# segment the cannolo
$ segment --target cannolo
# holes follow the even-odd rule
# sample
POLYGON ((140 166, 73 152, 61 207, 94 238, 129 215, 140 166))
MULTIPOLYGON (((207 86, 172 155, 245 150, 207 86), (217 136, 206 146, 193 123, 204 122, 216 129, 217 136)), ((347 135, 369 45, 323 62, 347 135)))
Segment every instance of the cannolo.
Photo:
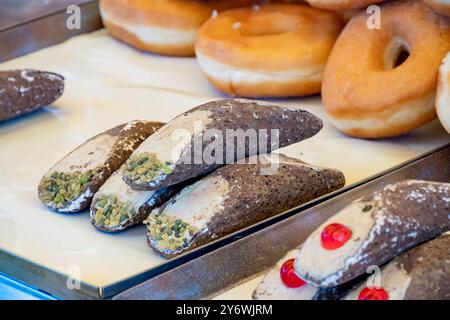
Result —
POLYGON ((176 255, 253 224, 290 208, 294 207, 344 186, 344 176, 340 171, 308 165, 302 161, 282 155, 271 154, 249 157, 246 164, 236 163, 227 165, 182 190, 168 202, 160 208, 153 211, 145 222, 148 228, 147 239, 149 245, 164 256, 169 257, 176 255), (275 164, 278 168, 270 174, 266 175, 264 171, 275 164))
POLYGON ((366 273, 368 267, 374 265, 381 265, 405 251, 421 243, 437 236, 450 229, 450 183, 445 183, 411 180, 389 185, 382 189, 353 203, 338 213, 313 232, 305 242, 298 255, 294 266, 297 275, 306 281, 320 287, 333 287, 344 283, 366 273))
POLYGON ((94 227, 105 232, 118 232, 144 221, 152 210, 160 206, 176 194, 178 188, 174 187, 169 187, 152 191, 142 191, 134 190, 123 181, 121 173, 119 169, 102 185, 93 198, 90 209, 91 222, 94 227))
POLYGON ((24 114, 29 113, 43 106, 50 104, 60 97, 63 93, 64 87, 64 78, 57 74, 48 72, 33 70, 24 70, 0 71, 0 122, 14 118, 24 114))
POLYGON ((365 283, 348 295, 345 299, 352 300, 450 300, 450 233, 446 234, 420 245, 396 258, 384 267, 379 275, 380 284, 376 285, 369 285, 365 283))
POLYGON ((150 137, 137 148, 127 162, 123 174, 124 180, 135 190, 153 190, 179 183, 188 179, 208 173, 224 165, 257 153, 267 153, 274 149, 292 144, 308 138, 316 134, 323 127, 323 122, 318 118, 304 110, 293 109, 242 100, 228 99, 206 103, 176 117, 154 135, 150 137))
POLYGON ((44 205, 59 212, 72 213, 77 212, 89 207, 93 196, 110 175, 116 171, 125 161, 139 144, 161 127, 163 123, 147 121, 133 121, 115 127, 97 135, 85 142, 56 163, 43 177, 38 186, 38 196, 44 205))

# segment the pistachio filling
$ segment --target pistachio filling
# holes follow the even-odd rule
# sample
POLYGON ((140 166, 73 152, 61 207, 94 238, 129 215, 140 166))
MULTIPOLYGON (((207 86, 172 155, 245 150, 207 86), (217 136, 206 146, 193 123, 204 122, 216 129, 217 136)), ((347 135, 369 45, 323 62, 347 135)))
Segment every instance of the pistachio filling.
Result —
POLYGON ((94 221, 95 225, 100 226, 116 227, 118 226, 127 220, 132 218, 136 216, 136 212, 131 202, 123 202, 118 199, 116 195, 110 194, 108 195, 101 195, 97 200, 94 206, 95 213, 94 217, 94 221))
POLYGON ((72 201, 77 198, 87 190, 90 182, 94 179, 97 174, 97 169, 91 169, 83 173, 78 171, 72 172, 54 172, 48 177, 44 177, 41 181, 38 187, 39 195, 44 203, 51 203, 56 208, 60 208, 65 206, 72 201))
POLYGON ((156 178, 160 176, 169 174, 173 172, 173 163, 168 161, 164 162, 164 163, 160 161, 155 153, 144 152, 136 156, 132 156, 126 163, 123 173, 128 177, 134 181, 138 181, 143 183, 147 183, 152 181, 156 178))
POLYGON ((156 242, 156 246, 160 249, 175 252, 187 247, 191 240, 197 232, 197 229, 180 219, 174 219, 164 214, 158 215, 150 215, 144 223, 147 224, 148 231, 152 240, 156 242))

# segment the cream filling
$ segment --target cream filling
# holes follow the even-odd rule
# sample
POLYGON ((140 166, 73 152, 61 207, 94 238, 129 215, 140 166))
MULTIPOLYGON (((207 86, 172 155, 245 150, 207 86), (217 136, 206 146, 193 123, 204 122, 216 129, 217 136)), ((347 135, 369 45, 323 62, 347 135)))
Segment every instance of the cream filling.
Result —
POLYGON ((184 149, 192 143, 192 137, 200 135, 204 131, 206 126, 214 120, 211 117, 211 111, 197 111, 191 112, 186 115, 183 114, 177 117, 161 128, 147 139, 133 152, 132 157, 140 154, 144 152, 156 153, 156 154, 160 162, 167 162, 176 163, 180 158, 184 149))
POLYGON ((358 119, 354 119, 335 117, 330 114, 330 119, 333 125, 340 130, 345 132, 350 130, 359 129, 366 131, 375 130, 373 131, 384 130, 389 127, 403 126, 415 121, 427 114, 435 108, 435 92, 433 92, 424 97, 401 104, 398 108, 396 112, 386 117, 377 118, 377 115, 358 119))
MULTIPOLYGON (((120 137, 106 134, 101 134, 96 137, 84 143, 67 155, 43 175, 48 178, 54 171, 67 173, 79 171, 83 173, 88 172, 86 171, 107 165, 107 162, 115 145, 120 137)), ((56 209, 60 212, 74 212, 78 211, 85 200, 93 195, 93 194, 89 187, 76 198, 69 202, 67 206, 56 209)), ((52 204, 46 204, 50 206, 52 204)))
MULTIPOLYGON (((405 271, 402 266, 393 261, 383 268, 380 274, 380 279, 379 287, 383 288, 389 295, 389 300, 403 300, 411 281, 411 277, 405 271)), ((365 282, 361 286, 347 295, 343 300, 358 300, 359 295, 363 289, 370 286, 370 284, 365 282)))
POLYGON ((439 76, 438 89, 438 95, 436 101, 436 109, 438 117, 443 126, 449 134, 450 132, 450 95, 449 86, 450 78, 449 80, 450 64, 450 54, 448 54, 440 68, 439 76))
POLYGON ((268 272, 256 289, 253 294, 253 298, 257 300, 311 300, 317 292, 318 288, 306 283, 302 286, 298 288, 288 288, 282 281, 280 275, 280 270, 284 262, 297 257, 299 253, 299 248, 294 250, 290 251, 277 263, 275 267, 268 272))
POLYGON ((336 285, 336 280, 340 277, 342 272, 346 270, 352 265, 358 262, 362 258, 358 253, 368 241, 376 223, 375 219, 371 215, 372 210, 363 212, 363 207, 374 204, 367 202, 355 202, 350 205, 339 212, 323 224, 307 238, 296 258, 295 267, 296 272, 301 278, 306 278, 310 277, 318 281, 314 284, 326 287, 336 285), (326 226, 333 223, 339 223, 349 228, 352 232, 351 238, 340 248, 333 250, 328 250, 322 247, 321 242, 321 233, 326 226))
MULTIPOLYGON (((148 219, 145 222, 150 232, 153 227, 157 227, 158 219, 154 217, 157 215, 164 216, 164 220, 174 221, 178 220, 187 225, 186 230, 195 230, 196 234, 183 234, 187 241, 183 244, 177 244, 176 249, 166 246, 171 244, 163 239, 159 240, 154 237, 157 235, 148 232, 149 241, 153 247, 167 254, 177 254, 189 247, 192 240, 195 236, 208 232, 207 225, 213 216, 220 213, 224 208, 223 204, 229 193, 229 187, 228 182, 219 176, 205 178, 185 188, 173 199, 169 202, 162 212, 157 209, 152 212, 148 219)), ((212 239, 216 235, 211 235, 212 239)))
POLYGON ((56 171, 61 172, 74 172, 76 171, 85 172, 91 169, 95 169, 99 166, 104 166, 111 154, 113 147, 117 142, 119 137, 106 134, 102 134, 84 143, 70 153, 49 170, 46 174, 46 176, 50 176, 52 172, 56 171))
POLYGON ((191 29, 187 30, 179 29, 173 29, 149 25, 140 25, 127 22, 122 19, 105 12, 105 10, 100 10, 103 21, 108 21, 124 29, 137 37, 141 41, 152 45, 169 46, 193 46, 195 41, 196 35, 198 29, 191 29))
MULTIPOLYGON (((228 196, 230 191, 228 182, 218 175, 211 177, 207 177, 183 189, 175 198, 171 200, 160 214, 164 214, 169 217, 173 218, 174 220, 179 219, 203 233, 207 224, 215 214, 219 214, 224 208, 223 203, 228 196)), ((155 210, 152 214, 158 213, 155 210)))
POLYGON ((213 59, 208 57, 197 51, 196 54, 198 63, 205 74, 214 79, 237 86, 242 83, 249 84, 256 84, 269 82, 288 83, 299 81, 314 81, 321 82, 322 80, 324 65, 322 65, 315 67, 296 69, 287 71, 260 71, 240 68, 218 62, 213 59))

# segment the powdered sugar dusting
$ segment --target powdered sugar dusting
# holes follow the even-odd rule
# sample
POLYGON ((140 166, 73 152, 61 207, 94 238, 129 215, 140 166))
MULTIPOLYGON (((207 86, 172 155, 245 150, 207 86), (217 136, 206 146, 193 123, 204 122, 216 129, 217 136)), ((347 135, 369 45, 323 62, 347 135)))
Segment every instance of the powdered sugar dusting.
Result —
POLYGON ((426 200, 426 196, 425 194, 418 191, 413 190, 408 194, 406 195, 406 199, 408 200, 412 200, 417 202, 420 203, 426 200))
POLYGON ((22 70, 21 73, 21 78, 29 82, 35 81, 34 80, 35 78, 34 77, 29 75, 28 72, 28 70, 22 70))

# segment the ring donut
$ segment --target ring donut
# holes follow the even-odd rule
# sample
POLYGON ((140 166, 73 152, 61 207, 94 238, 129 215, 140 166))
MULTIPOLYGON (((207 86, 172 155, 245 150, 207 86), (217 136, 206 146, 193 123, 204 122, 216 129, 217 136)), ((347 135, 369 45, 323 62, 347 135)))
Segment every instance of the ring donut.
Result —
POLYGON ((434 119, 436 115, 435 108, 435 96, 439 66, 450 48, 450 19, 432 12, 420 1, 396 1, 381 5, 381 29, 368 29, 366 23, 368 16, 363 12, 354 17, 343 30, 332 51, 325 70, 322 88, 322 98, 324 107, 335 126, 348 135, 364 138, 381 138, 395 136, 415 129, 434 119), (409 56, 402 62, 403 53, 409 52, 409 56))
POLYGON ((443 15, 450 16, 450 2, 447 0, 423 0, 427 6, 428 6, 434 11, 443 15))
POLYGON ((449 53, 440 68, 438 83, 438 88, 437 92, 436 105, 437 114, 440 121, 450 135, 450 53, 449 53))
POLYGON ((194 54, 194 43, 198 28, 215 12, 239 6, 251 5, 255 0, 158 0, 100 0, 100 12, 104 25, 114 37, 139 49, 165 55, 182 56, 190 56, 194 54))
POLYGON ((277 97, 298 96, 319 93, 321 84, 324 66, 334 43, 343 25, 339 17, 333 13, 303 5, 293 4, 271 4, 262 6, 232 9, 223 12, 207 21, 200 29, 197 38, 195 48, 198 62, 205 75, 214 86, 221 91, 234 96, 255 97, 277 97))
POLYGON ((364 8, 370 5, 377 4, 388 0, 306 0, 312 7, 329 10, 336 10, 351 9, 364 8))

